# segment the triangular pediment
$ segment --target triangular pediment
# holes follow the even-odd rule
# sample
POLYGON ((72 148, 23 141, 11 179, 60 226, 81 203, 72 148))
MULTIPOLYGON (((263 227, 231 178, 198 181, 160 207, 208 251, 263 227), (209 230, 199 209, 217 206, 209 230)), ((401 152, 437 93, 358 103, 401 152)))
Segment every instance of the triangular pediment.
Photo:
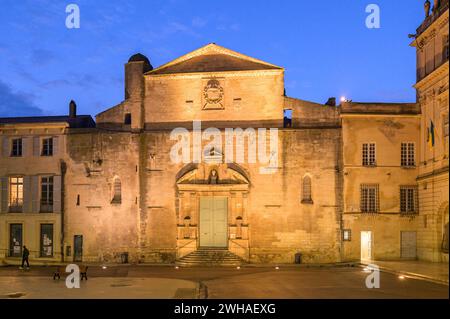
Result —
POLYGON ((278 66, 256 59, 211 43, 205 46, 172 61, 146 73, 148 75, 174 74, 183 73, 216 72, 239 71, 264 70, 282 70, 282 68, 278 66))

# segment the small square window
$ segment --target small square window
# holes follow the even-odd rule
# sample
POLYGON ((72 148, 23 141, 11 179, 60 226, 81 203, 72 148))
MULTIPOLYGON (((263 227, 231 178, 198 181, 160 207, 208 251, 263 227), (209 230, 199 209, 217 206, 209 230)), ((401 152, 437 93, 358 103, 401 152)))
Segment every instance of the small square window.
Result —
POLYGON ((350 229, 347 229, 343 230, 343 241, 351 241, 351 231, 350 229))

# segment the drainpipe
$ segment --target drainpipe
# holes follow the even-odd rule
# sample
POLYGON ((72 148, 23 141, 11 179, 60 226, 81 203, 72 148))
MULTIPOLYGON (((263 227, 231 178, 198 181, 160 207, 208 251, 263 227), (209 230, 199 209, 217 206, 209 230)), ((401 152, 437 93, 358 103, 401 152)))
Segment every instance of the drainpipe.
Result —
POLYGON ((65 176, 67 169, 67 165, 62 159, 60 163, 61 175, 61 242, 60 240, 61 248, 61 262, 64 262, 64 248, 65 234, 64 229, 65 231, 64 225, 64 221, 65 213, 64 215, 65 209, 64 201, 65 195, 65 176))

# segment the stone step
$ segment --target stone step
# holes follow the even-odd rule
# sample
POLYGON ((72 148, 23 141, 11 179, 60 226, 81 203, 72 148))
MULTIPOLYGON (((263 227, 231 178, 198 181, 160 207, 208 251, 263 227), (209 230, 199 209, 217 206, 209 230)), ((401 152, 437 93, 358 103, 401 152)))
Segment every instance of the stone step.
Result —
POLYGON ((202 248, 185 256, 177 261, 177 265, 184 267, 199 266, 208 266, 206 267, 217 266, 232 267, 239 266, 243 264, 243 260, 226 249, 210 248, 202 248))

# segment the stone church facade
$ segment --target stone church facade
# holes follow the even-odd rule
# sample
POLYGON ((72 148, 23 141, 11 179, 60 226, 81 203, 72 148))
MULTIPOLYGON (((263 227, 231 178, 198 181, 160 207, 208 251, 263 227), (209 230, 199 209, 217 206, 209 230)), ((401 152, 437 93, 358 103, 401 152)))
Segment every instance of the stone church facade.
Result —
MULTIPOLYGON (((416 103, 360 103, 345 101, 338 106, 333 98, 323 104, 287 97, 284 90, 284 68, 252 58, 214 44, 210 44, 154 69, 145 55, 135 54, 125 65, 125 98, 123 102, 97 115, 95 122, 88 116, 76 115, 76 103, 71 103, 69 116, 55 117, 0 119, 2 154, 0 161, 1 200, 0 219, 0 261, 17 264, 23 243, 30 248, 32 261, 45 263, 66 261, 91 262, 171 263, 189 260, 190 256, 211 257, 200 252, 227 253, 243 263, 326 263, 367 259, 416 259, 448 261, 448 250, 443 249, 446 217, 448 246, 448 79, 439 100, 447 98, 447 147, 439 168, 440 197, 430 207, 423 191, 423 180, 430 178, 423 170, 424 103, 416 103), (188 151, 173 152, 177 143, 188 146, 188 151), (201 131, 194 129, 200 123, 201 131)), ((436 15, 448 17, 448 0, 446 10, 436 10, 436 15)), ((443 64, 448 76, 448 55, 443 64)))

